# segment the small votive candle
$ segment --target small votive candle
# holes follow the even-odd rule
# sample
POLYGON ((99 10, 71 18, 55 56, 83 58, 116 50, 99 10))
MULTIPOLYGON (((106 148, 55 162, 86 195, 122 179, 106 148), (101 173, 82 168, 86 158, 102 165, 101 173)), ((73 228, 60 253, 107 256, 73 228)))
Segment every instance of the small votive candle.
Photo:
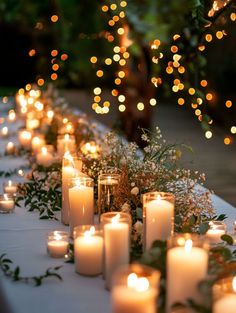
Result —
POLYGON ((38 153, 45 144, 45 139, 42 137, 44 136, 38 135, 36 137, 35 135, 32 139, 32 142, 31 143, 32 149, 34 153, 38 153))
POLYGON ((14 200, 12 196, 7 194, 2 194, 4 195, 0 195, 0 213, 12 213, 14 211, 15 205, 14 200))
POLYGON ((15 151, 15 146, 13 142, 8 142, 6 146, 6 153, 9 154, 13 154, 15 151))
POLYGON ((102 233, 98 226, 88 225, 80 226, 75 227, 74 232, 74 248, 75 270, 76 272, 83 275, 93 276, 98 275, 102 273, 103 244, 102 233))
POLYGON ((36 161, 38 165, 41 165, 45 167, 48 167, 52 165, 54 160, 52 153, 49 152, 46 146, 45 146, 41 148, 41 152, 36 155, 36 161))
POLYGON ((151 192, 143 194, 143 211, 144 231, 145 249, 150 249, 152 245, 155 240, 166 240, 171 237, 173 233, 174 221, 174 195, 170 193, 160 192, 151 192))
POLYGON ((6 126, 5 126, 1 129, 1 133, 3 137, 7 137, 9 133, 8 127, 6 126))
POLYGON ((9 122, 14 122, 16 119, 16 114, 14 110, 10 110, 8 113, 8 118, 9 122))
POLYGON ((131 265, 119 268, 115 273, 113 277, 112 292, 112 313, 129 313, 133 312, 138 313, 155 313, 157 310, 157 297, 159 292, 160 272, 155 270, 150 267, 137 264, 133 264, 131 265))
POLYGON ((210 227, 206 233, 206 237, 209 241, 210 244, 217 244, 222 242, 221 237, 223 235, 226 233, 226 225, 224 222, 218 221, 210 221, 209 223, 209 227, 210 227))
POLYGON ((18 135, 19 141, 22 146, 26 148, 30 148, 31 147, 32 133, 29 131, 25 129, 21 129, 23 130, 20 130, 18 135))
POLYGON ((53 231, 48 234, 47 245, 47 251, 50 256, 54 258, 62 258, 67 254, 69 246, 69 236, 67 232, 63 231, 53 231))
POLYGON ((229 277, 218 280, 213 286, 213 313, 225 313, 223 312, 230 313, 235 313, 236 305, 236 276, 232 277, 229 277))
POLYGON ((4 182, 3 185, 3 189, 4 193, 11 195, 15 195, 17 192, 17 184, 16 182, 12 182, 10 179, 8 182, 4 182))

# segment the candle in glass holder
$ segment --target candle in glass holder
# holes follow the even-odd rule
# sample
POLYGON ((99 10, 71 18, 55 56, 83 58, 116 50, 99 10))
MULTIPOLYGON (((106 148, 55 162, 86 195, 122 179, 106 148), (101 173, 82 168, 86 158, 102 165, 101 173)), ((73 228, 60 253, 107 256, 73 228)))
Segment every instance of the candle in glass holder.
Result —
POLYGON ((41 165, 45 167, 48 167, 52 165, 54 160, 53 156, 48 150, 46 146, 45 146, 41 148, 41 152, 36 155, 36 160, 37 164, 41 165))
POLYGON ((129 214, 121 212, 109 212, 101 215, 101 222, 103 226, 104 236, 104 258, 105 266, 104 271, 105 275, 106 283, 105 285, 107 289, 111 288, 112 277, 115 271, 119 266, 129 264, 129 248, 130 232, 131 218, 129 214))
POLYGON ((0 213, 12 213, 14 210, 15 205, 14 200, 12 196, 7 194, 2 194, 4 195, 0 195, 0 213))
POLYGON ((60 157, 64 157, 62 156, 66 153, 65 152, 75 153, 76 149, 76 144, 75 137, 74 135, 66 134, 64 135, 58 135, 57 140, 57 152, 60 157))
POLYGON ((174 195, 170 193, 158 192, 150 192, 144 194, 143 199, 143 214, 144 228, 145 236, 144 234, 145 244, 145 248, 147 249, 151 248, 152 244, 155 240, 167 240, 171 236, 173 232, 174 218, 174 195))
POLYGON ((15 195, 17 192, 17 183, 13 182, 10 180, 7 182, 3 183, 3 189, 4 193, 11 195, 15 195))
POLYGON ((48 234, 47 245, 47 251, 50 256, 54 258, 61 258, 65 256, 67 254, 69 246, 69 237, 67 232, 61 231, 53 231, 48 234))
POLYGON ((2 137, 7 137, 9 133, 8 127, 6 126, 5 126, 1 129, 1 133, 2 137))
POLYGON ((69 225, 69 207, 70 209, 69 200, 69 187, 71 186, 71 182, 72 178, 76 177, 81 170, 82 168, 82 162, 78 157, 74 156, 73 156, 68 152, 66 152, 63 158, 62 167, 62 205, 61 216, 61 220, 65 225, 69 225))
POLYGON ((100 174, 98 178, 98 211, 99 217, 104 213, 112 211, 113 207, 114 199, 115 195, 118 185, 120 177, 120 175, 119 174, 111 173, 103 173, 105 174, 100 174))
POLYGON ((236 276, 232 276, 234 277, 228 277, 221 279, 214 284, 213 289, 213 313, 235 313, 236 307, 236 276))
POLYGON ((119 268, 115 273, 113 278, 112 293, 112 313, 129 313, 133 312, 138 313, 155 313, 157 308, 157 298, 159 289, 160 273, 152 268, 150 267, 137 264, 133 264, 128 266, 119 268))
POLYGON ((25 148, 27 148, 27 149, 31 147, 32 133, 29 131, 25 129, 21 129, 23 130, 20 130, 18 136, 20 144, 25 148))
POLYGON ((224 222, 218 221, 210 221, 209 223, 209 227, 210 227, 206 233, 206 237, 212 245, 213 244, 217 244, 222 242, 221 237, 222 235, 226 234, 226 225, 224 222))
POLYGON ((38 153, 45 144, 45 140, 42 135, 36 135, 38 136, 34 136, 32 139, 32 142, 31 143, 32 149, 34 153, 38 153))
POLYGON ((13 142, 8 142, 6 146, 6 153, 9 154, 14 154, 15 150, 15 146, 13 142))
POLYGON ((103 245, 103 239, 101 235, 101 232, 98 226, 85 225, 81 226, 75 227, 74 232, 74 249, 75 267, 75 271, 83 275, 93 276, 101 274, 102 270, 103 245))
POLYGON ((16 114, 14 110, 10 110, 8 113, 8 119, 10 123, 11 121, 11 123, 15 121, 16 119, 16 114))
POLYGON ((73 236, 73 231, 74 227, 81 225, 86 225, 93 224, 94 216, 94 187, 93 179, 89 177, 75 177, 77 178, 72 178, 71 185, 69 189, 69 223, 70 227, 71 237, 73 236))
POLYGON ((208 247, 205 241, 200 236, 188 234, 178 234, 169 239, 169 248, 167 254, 167 313, 171 312, 172 305, 178 302, 183 302, 183 303, 189 299, 199 302, 202 300, 198 289, 199 282, 205 278, 207 274, 208 262, 208 253, 207 249, 208 247))

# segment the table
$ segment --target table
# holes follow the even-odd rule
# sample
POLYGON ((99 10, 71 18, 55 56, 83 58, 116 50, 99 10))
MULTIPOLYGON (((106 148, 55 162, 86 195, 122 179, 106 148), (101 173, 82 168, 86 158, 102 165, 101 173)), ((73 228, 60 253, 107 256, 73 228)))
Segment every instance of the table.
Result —
MULTIPOLYGON (((17 282, 13 282, 8 279, 0 272, 0 313, 42 313, 63 313, 67 312, 72 313, 106 313, 110 312, 110 293, 104 289, 104 281, 101 276, 97 277, 84 277, 75 273, 73 264, 65 264, 61 259, 53 259, 47 256, 46 249, 46 238, 48 232, 55 229, 60 230, 68 230, 68 228, 57 221, 47 220, 39 220, 37 212, 29 212, 24 208, 16 208, 15 214, 0 214, 0 254, 5 253, 13 260, 15 265, 19 265, 22 271, 22 275, 28 276, 43 274, 47 268, 62 265, 60 273, 63 278, 62 282, 54 278, 50 278, 39 287, 35 287, 17 282), (2 301, 6 301, 7 308, 2 301)), ((236 220, 236 209, 215 195, 213 197, 214 206, 218 214, 223 213, 229 217, 226 221, 229 232, 233 232, 233 221, 236 220)), ((17 167, 24 164, 24 160, 20 158, 9 159, 9 157, 5 157, 0 159, 0 170, 17 167)), ((4 140, 0 137, 0 153, 2 153, 6 143, 9 139, 4 140)), ((0 187, 2 183, 7 178, 0 178, 0 187)))

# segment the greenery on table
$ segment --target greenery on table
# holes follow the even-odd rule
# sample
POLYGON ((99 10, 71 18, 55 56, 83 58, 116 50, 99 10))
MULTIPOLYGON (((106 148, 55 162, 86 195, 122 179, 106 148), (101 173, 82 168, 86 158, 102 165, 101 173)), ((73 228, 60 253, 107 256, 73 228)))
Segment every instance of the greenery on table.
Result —
POLYGON ((26 277, 21 275, 21 270, 19 266, 13 267, 13 263, 11 259, 9 259, 5 253, 0 256, 0 268, 6 277, 10 278, 12 281, 17 282, 22 282, 28 284, 32 284, 35 286, 39 286, 43 284, 44 280, 51 277, 57 278, 58 280, 62 280, 62 278, 58 273, 58 272, 62 266, 58 266, 50 268, 47 269, 42 275, 26 277))

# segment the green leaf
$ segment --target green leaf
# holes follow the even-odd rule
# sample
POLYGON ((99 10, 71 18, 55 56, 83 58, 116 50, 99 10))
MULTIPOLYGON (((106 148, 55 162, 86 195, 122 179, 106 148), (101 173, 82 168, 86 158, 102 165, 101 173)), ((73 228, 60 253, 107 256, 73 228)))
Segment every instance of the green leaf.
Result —
POLYGON ((221 236, 221 239, 227 243, 229 245, 233 245, 234 243, 234 239, 229 235, 225 234, 221 236))

